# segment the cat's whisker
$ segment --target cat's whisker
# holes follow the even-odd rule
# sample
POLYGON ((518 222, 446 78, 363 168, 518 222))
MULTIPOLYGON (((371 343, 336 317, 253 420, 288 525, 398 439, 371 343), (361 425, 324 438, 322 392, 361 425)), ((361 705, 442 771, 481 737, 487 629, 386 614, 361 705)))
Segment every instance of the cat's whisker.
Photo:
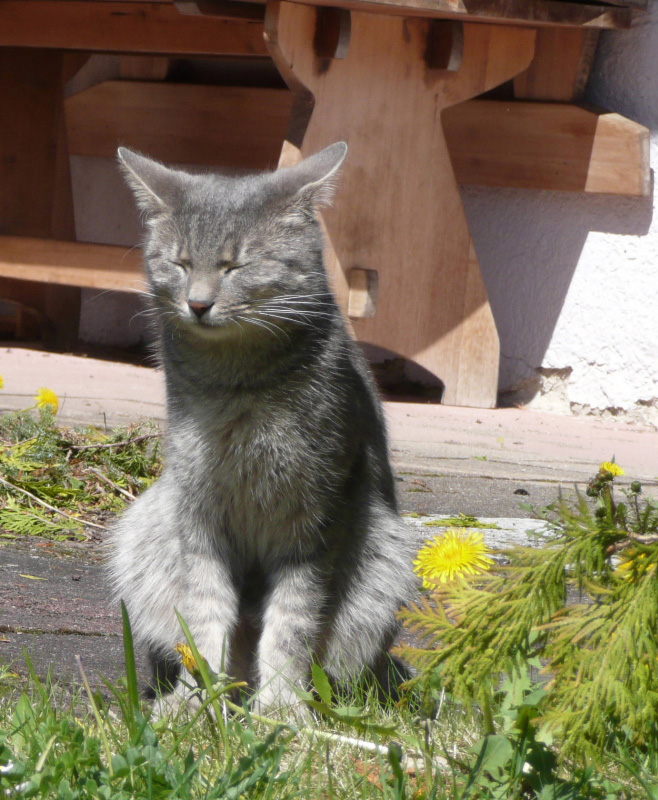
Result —
POLYGON ((303 315, 282 315, 259 310, 257 315, 289 323, 294 323, 307 326, 312 327, 316 321, 305 319, 303 315))
POLYGON ((292 299, 280 298, 272 298, 271 300, 251 303, 251 306, 255 308, 279 308, 295 310, 302 310, 306 309, 310 311, 316 311, 320 313, 332 313, 334 309, 327 304, 320 303, 310 300, 305 300, 300 302, 296 302, 292 299))
POLYGON ((129 320, 128 324, 129 328, 132 325, 133 321, 142 316, 146 317, 147 313, 144 311, 140 312, 138 312, 132 316, 129 320))
POLYGON ((256 309, 256 313, 277 313, 313 317, 323 317, 327 319, 331 319, 335 317, 335 313, 324 311, 318 311, 310 309, 300 309, 284 307, 270 307, 260 308, 260 307, 256 309))
POLYGON ((262 311, 260 310, 256 313, 266 313, 280 315, 283 317, 315 319, 333 319, 335 315, 318 312, 316 313, 302 310, 292 309, 267 309, 262 311))
POLYGON ((323 300, 328 301, 330 296, 325 293, 317 293, 319 294, 299 295, 284 295, 265 298, 255 301, 254 305, 266 305, 272 303, 280 303, 282 302, 299 305, 310 305, 315 306, 328 304, 321 301, 323 300))
POLYGON ((130 319, 129 324, 131 324, 137 317, 152 318, 162 318, 170 316, 176 316, 175 312, 171 310, 159 307, 151 307, 135 313, 130 319))
POLYGON ((141 248, 141 244, 133 246, 127 250, 126 251, 122 256, 121 260, 122 264, 123 262, 128 255, 134 251, 141 248))
POLYGON ((122 291, 118 289, 108 289, 103 291, 84 301, 84 305, 88 305, 94 302, 104 296, 111 293, 116 294, 122 291))
POLYGON ((266 324, 263 320, 256 320, 252 318, 243 318, 245 322, 252 324, 257 327, 260 327, 272 333, 276 336, 276 333, 274 329, 266 324))
POLYGON ((166 310, 165 308, 159 306, 153 305, 147 306, 149 307, 144 308, 137 312, 136 312, 135 316, 153 314, 166 310))
POLYGON ((262 308, 267 309, 288 309, 300 311, 308 310, 309 311, 317 311, 320 313, 330 313, 330 310, 325 306, 316 304, 306 301, 303 303, 295 303, 288 301, 281 302, 274 302, 255 304, 250 304, 253 308, 258 309, 262 308))
POLYGON ((330 307, 326 304, 317 302, 312 300, 305 300, 297 302, 292 298, 280 298, 272 298, 267 301, 251 302, 252 307, 282 307, 315 309, 317 310, 328 311, 330 307))
POLYGON ((261 310, 260 314, 271 319, 277 319, 281 322, 294 323, 298 325, 303 325, 309 328, 313 328, 313 323, 307 320, 297 319, 290 317, 280 317, 275 314, 264 314, 261 310))
POLYGON ((334 319, 334 315, 328 314, 308 312, 284 309, 267 310, 259 309, 255 312, 259 315, 270 317, 284 321, 304 323, 312 325, 323 320, 330 320, 334 319))
POLYGON ((253 317, 242 317, 245 321, 253 324, 258 327, 261 327, 267 330, 274 335, 277 336, 277 332, 283 333, 290 342, 290 338, 286 331, 278 326, 267 322, 261 319, 257 319, 253 317))
POLYGON ((244 320, 244 318, 238 315, 237 314, 234 318, 235 321, 238 325, 240 332, 240 338, 242 342, 242 340, 244 336, 244 330, 241 324, 240 325, 240 320, 244 320))

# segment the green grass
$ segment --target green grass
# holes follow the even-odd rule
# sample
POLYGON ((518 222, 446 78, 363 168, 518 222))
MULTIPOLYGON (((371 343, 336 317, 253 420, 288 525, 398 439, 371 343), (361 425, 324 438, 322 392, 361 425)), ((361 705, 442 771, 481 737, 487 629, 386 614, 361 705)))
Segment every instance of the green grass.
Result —
POLYGON ((328 686, 316 668, 315 677, 325 700, 318 694, 308 701, 316 708, 275 719, 259 717, 247 707, 226 700, 230 713, 224 714, 225 687, 219 683, 211 692, 206 708, 195 712, 185 710, 156 720, 137 695, 129 632, 126 649, 128 660, 127 676, 102 694, 85 688, 86 680, 83 674, 80 688, 73 696, 48 680, 42 682, 32 670, 26 685, 14 679, 5 683, 0 695, 0 792, 8 796, 50 798, 264 798, 433 798, 457 797, 457 786, 467 784, 458 767, 448 767, 440 757, 444 737, 453 739, 449 758, 465 758, 469 729, 475 741, 477 721, 460 712, 446 714, 447 704, 436 720, 422 720, 390 703, 383 706, 364 690, 347 698, 326 693, 328 686), (219 714, 210 712, 215 703, 219 703, 219 714), (351 703, 364 703, 357 711, 351 703))
POLYGON ((80 684, 73 689, 37 677, 26 654, 29 676, 25 681, 7 672, 0 676, 0 795, 15 797, 121 800, 131 798, 244 798, 275 800, 294 798, 398 800, 506 800, 526 798, 572 800, 591 798, 608 800, 639 797, 640 784, 588 768, 576 770, 559 764, 549 745, 537 736, 532 724, 539 691, 529 683, 507 682, 488 713, 456 703, 439 690, 434 704, 425 708, 412 696, 400 704, 379 701, 366 686, 354 688, 348 695, 334 692, 321 668, 314 667, 314 693, 304 694, 305 708, 265 718, 251 710, 247 699, 237 700, 228 678, 210 673, 199 677, 203 705, 157 718, 138 695, 131 630, 124 616, 126 676, 115 684, 106 683, 104 692, 92 690, 82 669, 80 684))

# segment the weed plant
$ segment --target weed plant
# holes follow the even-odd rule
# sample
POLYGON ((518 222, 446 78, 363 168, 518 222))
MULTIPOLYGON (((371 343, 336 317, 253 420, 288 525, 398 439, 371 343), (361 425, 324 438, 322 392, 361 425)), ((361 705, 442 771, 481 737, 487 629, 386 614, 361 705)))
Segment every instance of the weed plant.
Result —
POLYGON ((96 536, 94 532, 104 530, 104 520, 122 509, 131 498, 150 485, 161 472, 161 451, 159 434, 155 426, 144 425, 104 432, 95 428, 69 429, 58 426, 55 415, 49 406, 38 410, 6 414, 0 418, 0 539, 9 540, 22 535, 38 536, 57 541, 79 541, 96 536))
POLYGON ((614 478, 622 470, 612 462, 605 462, 587 488, 587 495, 570 504, 562 498, 542 512, 553 535, 538 548, 518 548, 508 553, 510 564, 470 579, 437 586, 431 598, 402 613, 405 623, 421 636, 422 646, 401 648, 400 654, 418 667, 419 674, 414 682, 428 702, 446 690, 463 702, 480 704, 487 719, 487 737, 497 736, 489 709, 506 676, 517 683, 533 669, 545 675, 543 687, 527 687, 527 696, 519 707, 532 706, 533 725, 523 734, 557 746, 563 764, 584 769, 593 764, 630 776, 649 798, 658 798, 658 505, 651 497, 645 500, 640 482, 631 483, 622 502, 615 497, 614 478))

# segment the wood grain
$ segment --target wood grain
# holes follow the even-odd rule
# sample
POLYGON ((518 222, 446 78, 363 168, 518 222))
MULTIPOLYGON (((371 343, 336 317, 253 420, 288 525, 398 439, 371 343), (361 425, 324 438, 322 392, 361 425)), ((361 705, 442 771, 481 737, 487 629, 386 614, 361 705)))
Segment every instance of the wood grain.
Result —
POLYGON ((65 286, 135 292, 144 288, 141 253, 138 249, 129 250, 124 247, 83 243, 30 237, 0 236, 0 277, 65 286))
POLYGON ((66 115, 70 152, 77 155, 109 157, 114 158, 119 145, 135 148, 163 161, 245 169, 275 168, 290 120, 293 98, 288 90, 131 81, 107 81, 69 98, 66 102, 66 115))
MULTIPOLYGON (((69 65, 65 53, 4 47, 0 52, 0 131, 0 234, 74 238, 75 230, 63 105, 63 84, 69 65)), ((77 337, 80 303, 79 289, 50 287, 33 297, 33 303, 24 303, 43 315, 47 344, 64 348, 70 347, 77 337)), ((8 290, 5 299, 16 299, 8 290)))
POLYGON ((570 102, 578 100, 583 96, 589 77, 598 41, 599 30, 595 29, 544 28, 538 29, 535 56, 529 68, 514 79, 514 97, 522 99, 547 100, 570 102))
POLYGON ((120 78, 130 80, 164 80, 169 72, 171 61, 168 57, 160 56, 128 55, 120 56, 120 78))
POLYGON ((95 0, 0 0, 0 46, 17 46, 79 50, 165 54, 252 56, 267 54, 263 40, 263 25, 260 19, 189 16, 181 14, 173 4, 158 2, 99 2, 95 0))
POLYGON ((618 114, 570 104, 473 100, 444 111, 443 124, 455 172, 460 182, 485 185, 636 196, 648 196, 650 190, 649 129, 618 114))
POLYGON ((350 148, 341 173, 335 204, 323 214, 332 245, 326 257, 340 303, 348 309, 350 270, 375 270, 379 279, 375 317, 351 319, 356 338, 413 360, 445 383, 444 403, 492 407, 496 401, 498 369, 498 338, 470 238, 441 123, 441 111, 504 82, 528 67, 533 55, 535 31, 523 28, 464 23, 463 61, 458 73, 429 68, 425 58, 431 21, 352 12, 351 35, 347 56, 340 60, 322 59, 313 50, 316 14, 312 7, 285 2, 268 5, 266 34, 275 62, 291 87, 305 103, 312 92, 316 105, 304 135, 299 125, 291 130, 281 161, 291 163, 297 146, 303 156, 343 138, 350 148))

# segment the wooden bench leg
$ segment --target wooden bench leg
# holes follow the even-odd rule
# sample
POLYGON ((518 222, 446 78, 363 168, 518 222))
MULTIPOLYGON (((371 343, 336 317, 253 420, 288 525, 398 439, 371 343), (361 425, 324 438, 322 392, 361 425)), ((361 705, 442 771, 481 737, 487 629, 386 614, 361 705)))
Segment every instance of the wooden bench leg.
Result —
MULTIPOLYGON (((59 51, 22 48, 0 48, 0 204, 0 233, 63 239, 75 239, 75 231, 63 103, 63 84, 66 72, 66 54, 59 51)), ((69 350, 77 340, 80 308, 80 290, 74 287, 45 286, 43 290, 26 297, 23 289, 12 290, 5 281, 4 297, 15 300, 18 294, 26 300, 25 304, 43 314, 49 321, 44 334, 46 345, 69 350)))
POLYGON ((307 109, 309 91, 316 102, 302 137, 298 119, 282 152, 282 166, 292 161, 296 147, 303 156, 341 139, 350 145, 334 206, 323 214, 335 255, 329 267, 343 308, 362 309, 364 315, 351 317, 356 338, 409 358, 438 377, 445 384, 444 404, 494 407, 497 393, 499 343, 448 152, 441 121, 441 111, 507 81, 530 65, 534 50, 534 29, 466 23, 456 28, 455 23, 332 10, 273 0, 266 8, 266 37, 277 66, 299 99, 300 108, 307 109), (366 286, 377 286, 368 302, 350 297, 350 290, 362 294, 366 286), (364 270, 374 279, 365 281, 364 270))

